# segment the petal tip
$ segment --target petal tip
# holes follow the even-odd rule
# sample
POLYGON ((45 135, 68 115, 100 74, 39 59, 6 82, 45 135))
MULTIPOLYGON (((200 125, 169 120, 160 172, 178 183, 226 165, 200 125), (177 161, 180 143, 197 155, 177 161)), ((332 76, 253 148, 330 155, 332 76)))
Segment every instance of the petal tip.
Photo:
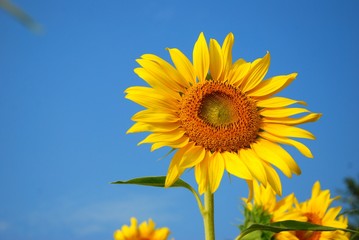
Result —
POLYGON ((292 73, 290 75, 292 79, 295 79, 298 75, 298 73, 296 72, 292 73))

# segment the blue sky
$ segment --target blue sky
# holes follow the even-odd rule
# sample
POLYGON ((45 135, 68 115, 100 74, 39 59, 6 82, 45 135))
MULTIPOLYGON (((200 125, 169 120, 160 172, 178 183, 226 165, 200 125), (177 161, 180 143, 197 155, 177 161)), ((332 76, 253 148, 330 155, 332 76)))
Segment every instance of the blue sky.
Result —
MULTIPOLYGON (((124 98, 124 91, 128 86, 145 84, 132 71, 137 66, 135 59, 146 53, 153 53, 169 60, 166 47, 180 48, 187 56, 191 56, 192 47, 201 31, 208 38, 215 38, 221 42, 230 31, 235 35, 233 57, 252 61, 270 51, 272 61, 267 77, 295 72, 299 73, 296 81, 278 95, 306 101, 310 110, 323 113, 321 121, 302 126, 316 134, 316 141, 303 141, 312 149, 315 159, 307 159, 292 148, 287 148, 297 161, 304 173, 289 180, 281 174, 284 194, 294 192, 300 200, 308 199, 314 181, 320 180, 323 187, 336 193, 344 187, 343 179, 348 176, 357 178, 359 168, 357 148, 359 131, 357 127, 358 109, 359 2, 355 0, 339 1, 330 0, 312 1, 166 1, 162 0, 102 1, 13 0, 31 15, 45 28, 43 34, 34 34, 0 10, 0 190, 0 240, 84 239, 89 240, 112 239, 113 230, 128 222, 132 215, 143 221, 151 217, 160 226, 170 226, 174 239, 203 239, 202 221, 194 199, 185 189, 164 189, 111 185, 110 182, 144 176, 165 174, 171 158, 159 159, 167 153, 168 148, 151 153, 148 146, 136 146, 145 134, 125 135, 132 123, 130 117, 141 108, 124 98)), ((240 198, 247 196, 247 188, 243 180, 224 177, 215 198, 216 236, 222 240, 233 239, 238 233, 236 226, 241 223, 240 198)), ((182 178, 195 186, 193 171, 187 171, 182 178)))

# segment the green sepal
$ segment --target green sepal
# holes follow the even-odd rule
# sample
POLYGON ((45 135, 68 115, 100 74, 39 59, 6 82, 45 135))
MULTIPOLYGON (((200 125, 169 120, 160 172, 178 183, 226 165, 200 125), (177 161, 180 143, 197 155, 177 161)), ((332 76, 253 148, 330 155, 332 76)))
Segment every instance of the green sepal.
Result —
POLYGON ((347 229, 338 228, 314 224, 307 222, 303 222, 291 220, 286 220, 288 221, 273 222, 275 223, 265 224, 254 224, 252 225, 241 233, 235 240, 248 239, 244 237, 246 236, 246 235, 258 230, 263 231, 270 231, 276 233, 278 233, 284 231, 295 231, 299 230, 310 231, 334 231, 339 230, 354 233, 358 233, 358 231, 347 229))
MULTIPOLYGON (((254 206, 252 210, 250 210, 246 207, 244 207, 244 218, 245 220, 243 224, 239 225, 239 228, 241 232, 243 232, 254 224, 259 224, 266 225, 270 223, 272 216, 265 210, 260 206, 254 206)), ((241 239, 246 240, 259 240, 257 239, 266 240, 271 240, 274 233, 269 231, 263 231, 257 230, 259 231, 255 231, 251 232, 241 239)))

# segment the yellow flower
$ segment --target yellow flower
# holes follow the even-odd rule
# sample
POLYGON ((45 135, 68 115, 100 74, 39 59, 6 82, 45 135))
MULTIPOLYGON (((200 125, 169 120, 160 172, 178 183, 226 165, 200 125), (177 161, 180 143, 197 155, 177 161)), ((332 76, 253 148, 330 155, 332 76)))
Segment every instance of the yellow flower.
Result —
MULTIPOLYGON (((340 206, 329 208, 333 201, 339 198, 339 197, 330 198, 330 190, 321 190, 318 180, 313 186, 312 191, 312 195, 310 199, 302 203, 296 203, 295 209, 300 211, 302 215, 306 217, 308 222, 320 225, 346 229, 348 224, 347 218, 342 215, 338 216, 338 215, 341 210, 340 206)), ((283 235, 275 239, 278 240, 345 240, 349 240, 349 234, 342 231, 296 231, 294 232, 282 232, 283 235)))
POLYGON ((272 77, 263 81, 270 63, 270 53, 252 62, 247 62, 242 59, 232 62, 232 47, 235 39, 232 33, 228 34, 221 46, 215 39, 211 39, 208 45, 202 32, 193 48, 193 63, 177 48, 168 48, 174 66, 156 55, 144 54, 137 61, 141 67, 135 69, 135 73, 147 83, 148 87, 138 86, 128 87, 125 97, 147 108, 133 115, 132 120, 136 122, 127 133, 144 132, 152 132, 139 144, 152 143, 152 151, 165 146, 177 149, 170 164, 165 183, 167 187, 173 184, 186 169, 194 168, 196 180, 201 194, 209 187, 212 194, 218 188, 225 170, 229 173, 247 181, 251 190, 252 183, 255 178, 265 185, 269 184, 277 193, 281 194, 281 185, 279 177, 273 166, 281 170, 287 177, 291 177, 293 173, 300 174, 300 169, 289 153, 279 145, 287 144, 296 148, 306 157, 312 157, 310 150, 303 144, 291 138, 315 139, 311 133, 293 125, 319 120, 320 114, 312 113, 301 107, 287 108, 293 104, 306 104, 302 102, 282 97, 272 97, 296 79, 297 73, 272 77), (300 117, 292 117, 300 113, 300 117))
MULTIPOLYGON (((254 197, 251 202, 247 198, 243 198, 244 206, 245 210, 244 212, 245 220, 243 224, 239 226, 240 230, 243 231, 249 227, 254 223, 267 224, 280 221, 291 220, 302 221, 306 221, 306 217, 302 215, 300 211, 293 209, 295 201, 295 197, 293 193, 277 201, 276 194, 272 188, 269 185, 266 187, 256 181, 254 181, 253 189, 254 197)), ((261 232, 253 233, 257 235, 252 236, 253 239, 266 239, 271 240, 274 233, 263 231, 261 232)))
POLYGON ((150 219, 146 222, 141 223, 138 227, 137 218, 131 218, 131 225, 129 226, 126 225, 122 226, 121 230, 116 230, 114 234, 114 240, 164 240, 168 239, 170 232, 168 228, 161 228, 155 229, 155 223, 150 219))
POLYGON ((293 207, 296 199, 293 193, 283 198, 279 201, 277 201, 276 194, 273 189, 269 186, 266 187, 261 184, 259 185, 255 180, 253 187, 254 197, 252 202, 248 201, 248 199, 244 198, 243 199, 246 208, 251 211, 255 208, 261 208, 265 212, 270 215, 270 222, 275 222, 289 220, 306 221, 306 217, 303 216, 299 210, 294 210, 293 207))

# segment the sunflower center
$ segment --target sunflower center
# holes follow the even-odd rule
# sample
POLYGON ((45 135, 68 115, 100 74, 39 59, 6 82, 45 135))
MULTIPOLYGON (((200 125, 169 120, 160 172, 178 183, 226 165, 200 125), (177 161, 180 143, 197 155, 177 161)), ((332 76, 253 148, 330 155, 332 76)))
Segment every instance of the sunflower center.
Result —
MULTIPOLYGON (((321 235, 321 232, 319 231, 296 231, 296 238, 297 236, 299 240, 319 240, 321 235)), ((309 219, 307 221, 311 223, 321 225, 322 223, 321 218, 316 215, 317 214, 311 213, 305 213, 307 214, 303 214, 309 219)))
POLYGON ((225 83, 210 81, 197 84, 190 88, 184 93, 179 113, 182 125, 186 132, 187 136, 199 146, 201 146, 213 152, 218 151, 237 151, 240 149, 249 147, 257 138, 261 120, 255 102, 233 86, 225 83))
POLYGON ((221 92, 214 92, 203 97, 203 98, 201 107, 199 111, 199 117, 205 121, 209 124, 216 126, 227 125, 238 120, 238 116, 237 112, 232 103, 231 97, 221 92))

